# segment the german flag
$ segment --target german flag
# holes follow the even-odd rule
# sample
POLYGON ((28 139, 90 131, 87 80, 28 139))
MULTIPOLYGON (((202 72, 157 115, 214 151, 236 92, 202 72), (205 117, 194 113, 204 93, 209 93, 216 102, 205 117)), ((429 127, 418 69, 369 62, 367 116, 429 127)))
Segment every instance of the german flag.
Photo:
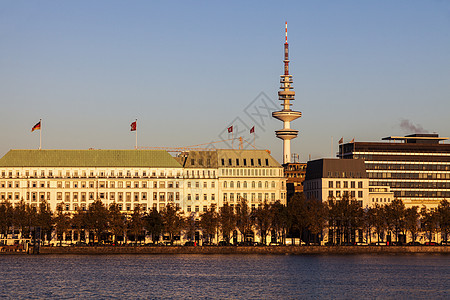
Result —
POLYGON ((40 121, 32 127, 31 132, 35 131, 36 130, 40 130, 41 128, 41 121, 40 121))

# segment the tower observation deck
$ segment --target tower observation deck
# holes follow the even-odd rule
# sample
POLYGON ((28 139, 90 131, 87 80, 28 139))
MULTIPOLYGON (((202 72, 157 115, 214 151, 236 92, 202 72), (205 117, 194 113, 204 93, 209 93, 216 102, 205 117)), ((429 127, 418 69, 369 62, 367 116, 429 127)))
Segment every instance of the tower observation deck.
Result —
POLYGON ((290 122, 300 118, 302 114, 301 112, 291 110, 290 106, 293 105, 289 102, 295 99, 295 91, 293 91, 292 82, 292 75, 289 74, 289 48, 287 40, 287 21, 285 27, 284 59, 284 75, 280 75, 280 81, 281 85, 280 90, 278 93, 279 99, 282 103, 281 105, 284 109, 272 113, 272 117, 273 117, 283 122, 283 129, 276 131, 276 136, 283 140, 283 164, 290 163, 291 152, 290 147, 290 140, 296 138, 298 134, 298 130, 290 129, 290 122))

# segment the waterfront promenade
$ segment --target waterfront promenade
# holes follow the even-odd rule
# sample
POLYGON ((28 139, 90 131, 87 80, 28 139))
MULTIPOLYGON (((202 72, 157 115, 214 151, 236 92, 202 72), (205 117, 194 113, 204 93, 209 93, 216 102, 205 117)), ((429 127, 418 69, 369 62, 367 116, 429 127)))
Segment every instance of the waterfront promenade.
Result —
MULTIPOLYGON (((76 246, 56 247, 40 247, 40 254, 85 254, 89 255, 94 254, 249 254, 272 255, 292 255, 315 254, 394 254, 420 253, 441 254, 450 254, 450 247, 446 246, 258 246, 254 247, 240 246, 224 246, 220 247, 214 246, 208 246, 204 247, 198 246, 104 246, 76 246)), ((13 252, 16 253, 27 253, 25 252, 13 252)))

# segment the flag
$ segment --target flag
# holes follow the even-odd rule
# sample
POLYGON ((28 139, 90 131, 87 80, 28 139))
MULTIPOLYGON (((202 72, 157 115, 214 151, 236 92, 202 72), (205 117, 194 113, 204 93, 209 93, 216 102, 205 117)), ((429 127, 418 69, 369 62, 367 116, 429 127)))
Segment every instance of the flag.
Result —
POLYGON ((135 122, 132 122, 130 126, 131 126, 131 131, 136 131, 137 127, 137 121, 133 121, 135 122))
POLYGON ((354 143, 355 139, 354 137, 350 142, 350 143, 354 143))
POLYGON ((40 130, 41 128, 41 121, 40 121, 32 127, 31 132, 35 131, 36 130, 40 130))
POLYGON ((341 144, 343 144, 343 138, 342 136, 338 143, 341 144))
POLYGON ((251 134, 255 132, 255 126, 253 126, 250 130, 250 134, 251 134))
POLYGON ((228 133, 232 133, 233 131, 233 126, 231 126, 227 128, 228 132, 228 133))

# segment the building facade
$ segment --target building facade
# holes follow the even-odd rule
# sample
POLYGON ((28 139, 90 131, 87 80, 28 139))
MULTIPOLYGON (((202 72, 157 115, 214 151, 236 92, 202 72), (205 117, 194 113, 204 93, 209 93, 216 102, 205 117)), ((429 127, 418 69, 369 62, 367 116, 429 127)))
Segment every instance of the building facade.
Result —
POLYGON ((358 201, 362 207, 367 207, 372 205, 369 195, 369 180, 365 169, 364 160, 319 159, 307 162, 307 168, 304 186, 305 195, 307 199, 316 199, 326 203, 330 200, 341 200, 345 197, 358 201))
POLYGON ((389 187, 395 198, 402 200, 406 206, 426 206, 432 208, 436 207, 442 199, 450 199, 450 144, 445 144, 441 142, 449 138, 442 138, 437 134, 415 134, 402 137, 391 136, 383 139, 388 142, 353 142, 340 145, 339 157, 343 159, 360 159, 364 160, 371 187, 389 187))
POLYGON ((160 210, 170 203, 187 213, 193 212, 200 213, 211 207, 218 208, 224 204, 237 205, 241 197, 247 199, 250 206, 255 209, 266 200, 269 202, 279 200, 285 204, 286 200, 285 180, 282 166, 271 157, 268 152, 261 150, 233 150, 191 151, 174 158, 168 152, 160 150, 10 150, 0 161, 0 201, 8 200, 14 205, 22 200, 35 207, 43 200, 49 201, 51 209, 55 211, 57 204, 62 204, 66 211, 74 211, 80 208, 85 209, 96 200, 100 200, 106 205, 116 202, 123 212, 133 211, 137 204, 144 212, 154 208, 160 210))

